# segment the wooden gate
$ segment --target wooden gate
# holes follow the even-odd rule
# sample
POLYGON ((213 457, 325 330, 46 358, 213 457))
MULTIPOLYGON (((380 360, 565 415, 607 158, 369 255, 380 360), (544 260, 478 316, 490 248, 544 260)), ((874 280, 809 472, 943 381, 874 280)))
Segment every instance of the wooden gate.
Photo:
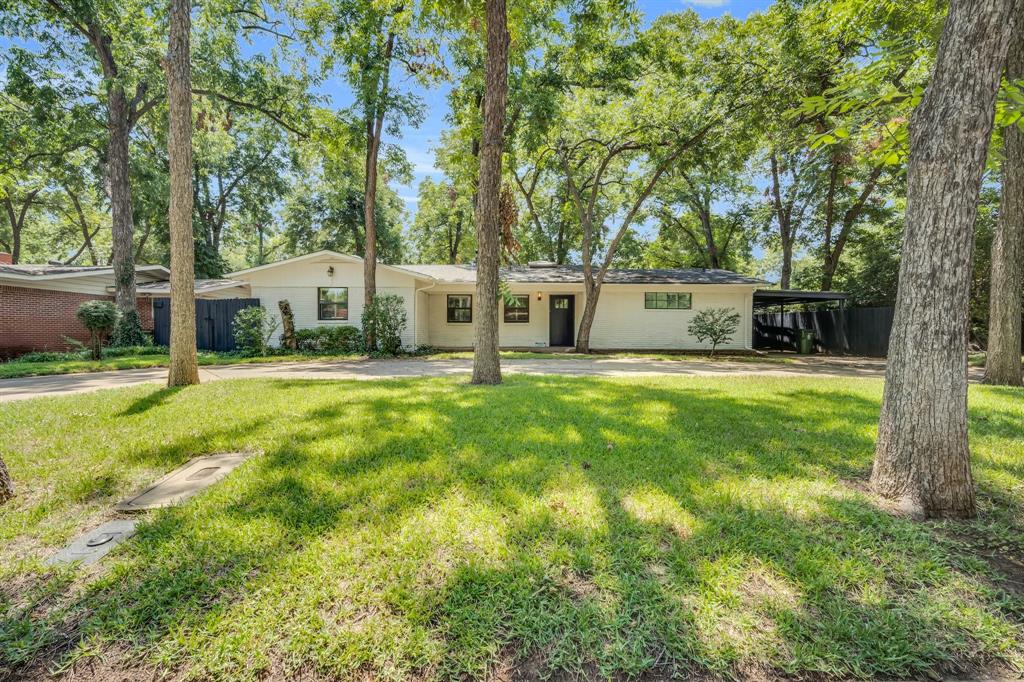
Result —
MULTIPOLYGON (((239 299, 196 299, 196 323, 197 349, 229 352, 236 348, 233 332, 233 320, 236 313, 245 308, 261 305, 259 299, 247 298, 239 299)), ((169 345, 170 329, 170 298, 154 298, 153 303, 154 325, 154 340, 157 345, 169 345)))

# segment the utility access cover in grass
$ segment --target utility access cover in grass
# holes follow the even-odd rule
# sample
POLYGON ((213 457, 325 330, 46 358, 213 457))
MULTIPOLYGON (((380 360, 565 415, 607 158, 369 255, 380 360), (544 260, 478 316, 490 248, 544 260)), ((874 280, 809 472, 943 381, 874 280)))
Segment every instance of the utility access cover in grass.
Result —
POLYGON ((136 522, 132 520, 116 520, 107 522, 92 530, 86 532, 75 539, 66 547, 48 559, 46 563, 50 565, 63 563, 80 562, 87 565, 97 562, 116 546, 134 535, 136 522))
POLYGON ((115 508, 119 511, 139 511, 176 505, 186 500, 206 488, 221 480, 250 456, 248 453, 233 452, 210 455, 194 459, 170 473, 151 486, 118 503, 115 508))

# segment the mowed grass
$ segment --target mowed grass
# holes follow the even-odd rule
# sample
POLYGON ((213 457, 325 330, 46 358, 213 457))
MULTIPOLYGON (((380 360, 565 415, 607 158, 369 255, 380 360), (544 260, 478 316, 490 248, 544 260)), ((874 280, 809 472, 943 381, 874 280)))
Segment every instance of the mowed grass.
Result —
MULTIPOLYGON (((80 373, 89 373, 113 370, 137 369, 169 366, 169 355, 162 353, 104 358, 100 360, 72 359, 38 362, 27 362, 15 360, 0 363, 0 379, 80 373)), ((321 355, 287 354, 248 357, 231 353, 220 353, 208 351, 200 351, 198 355, 198 365, 205 366, 240 364, 322 361, 360 359, 366 356, 355 354, 333 356, 321 355)))
POLYGON ((72 397, 0 404, 0 450, 19 486, 19 497, 0 510, 0 672, 29 676, 72 669, 96 675, 171 673, 187 678, 256 679, 308 674, 329 677, 442 679, 493 676, 667 677, 672 675, 894 677, 986 672, 1013 675, 1024 669, 1024 586, 1014 571, 1024 553, 1024 391, 975 386, 970 389, 971 430, 982 515, 974 522, 918 523, 892 515, 861 490, 871 461, 881 385, 877 380, 714 378, 614 379, 513 376, 500 387, 469 387, 462 378, 375 382, 225 381, 179 390, 138 387, 72 397), (138 535, 93 568, 45 569, 40 560, 79 532, 111 517, 114 501, 196 455, 237 449, 260 453, 231 476, 183 506, 145 515, 138 535))

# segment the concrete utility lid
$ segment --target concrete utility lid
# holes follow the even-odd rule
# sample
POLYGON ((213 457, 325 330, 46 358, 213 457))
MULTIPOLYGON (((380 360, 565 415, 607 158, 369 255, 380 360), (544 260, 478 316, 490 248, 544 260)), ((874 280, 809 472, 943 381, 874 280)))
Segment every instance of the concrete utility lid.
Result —
POLYGON ((139 511, 176 505, 222 479, 249 457, 250 453, 221 453, 196 458, 172 472, 149 487, 118 503, 115 507, 118 511, 139 511))
POLYGON ((87 565, 97 562, 115 547, 135 534, 136 521, 132 520, 117 520, 107 522, 96 528, 81 535, 75 539, 66 547, 45 561, 49 565, 77 562, 87 565))

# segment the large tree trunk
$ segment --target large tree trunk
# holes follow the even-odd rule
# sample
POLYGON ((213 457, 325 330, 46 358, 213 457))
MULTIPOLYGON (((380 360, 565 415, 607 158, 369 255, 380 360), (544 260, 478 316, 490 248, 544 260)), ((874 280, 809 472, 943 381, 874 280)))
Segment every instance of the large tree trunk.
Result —
POLYGON ((0 458, 0 505, 2 505, 14 496, 14 488, 12 480, 6 465, 2 458, 0 458))
POLYGON ((133 218, 129 174, 129 137, 130 133, 129 106, 123 87, 117 83, 110 83, 108 95, 108 130, 109 134, 108 163, 112 220, 112 258, 115 281, 115 301, 122 315, 134 310, 136 305, 135 270, 133 243, 133 218))
POLYGON ((579 353, 590 353, 590 333, 594 321, 596 317, 596 309, 599 298, 601 285, 590 281, 585 278, 584 307, 579 328, 577 333, 577 337, 575 351, 579 353))
POLYGON ((792 271, 793 239, 791 219, 792 215, 792 203, 783 204, 781 185, 780 171, 777 152, 773 151, 770 156, 772 180, 772 194, 775 216, 778 224, 780 241, 782 249, 782 260, 780 276, 780 288, 784 290, 789 289, 792 271))
POLYGON ((792 239, 787 237, 782 243, 782 263, 780 273, 780 289, 785 290, 789 289, 791 285, 793 252, 793 243, 792 239))
POLYGON ((474 362, 472 382, 478 384, 496 384, 501 382, 498 330, 499 320, 499 280, 501 224, 500 215, 500 195, 504 124, 507 100, 508 54, 509 39, 505 0, 486 0, 486 38, 485 89, 477 203, 477 241, 478 247, 474 329, 474 362))
POLYGON ((721 265, 718 247, 715 241, 713 229, 713 216, 709 199, 704 199, 698 213, 701 223, 704 238, 706 254, 706 261, 711 269, 720 269, 721 265))
MULTIPOLYGON (((992 245, 989 332, 985 376, 985 383, 1003 385, 1022 386, 1021 341, 1022 289, 1024 285, 1024 158, 1024 133, 1017 124, 1005 128, 1002 170, 1002 192, 1000 214, 992 245)), ((1006 69, 1006 80, 1014 81, 1024 78, 1024 3, 1021 5, 1009 50, 1006 69)))
MULTIPOLYGON (((378 177, 378 160, 388 95, 390 66, 396 34, 390 32, 387 37, 384 55, 384 73, 382 85, 373 115, 368 115, 366 120, 367 134, 367 147, 365 163, 364 208, 365 245, 364 243, 364 306, 369 307, 373 302, 376 292, 376 245, 377 240, 375 214, 378 177)), ((371 332, 367 334, 367 345, 372 348, 376 345, 371 332)))
POLYGON ((975 512, 967 429, 967 361, 968 315, 973 237, 981 182, 994 116, 994 107, 1011 29, 1021 0, 952 0, 940 41, 933 78, 911 120, 906 219, 895 318, 889 347, 887 372, 871 484, 880 495, 898 501, 905 510, 927 517, 971 517, 975 512))
POLYGON ((169 41, 165 67, 167 73, 169 118, 168 151, 170 170, 170 199, 169 204, 171 313, 169 386, 199 384, 196 342, 194 283, 193 192, 191 79, 190 64, 190 0, 171 0, 169 41))

